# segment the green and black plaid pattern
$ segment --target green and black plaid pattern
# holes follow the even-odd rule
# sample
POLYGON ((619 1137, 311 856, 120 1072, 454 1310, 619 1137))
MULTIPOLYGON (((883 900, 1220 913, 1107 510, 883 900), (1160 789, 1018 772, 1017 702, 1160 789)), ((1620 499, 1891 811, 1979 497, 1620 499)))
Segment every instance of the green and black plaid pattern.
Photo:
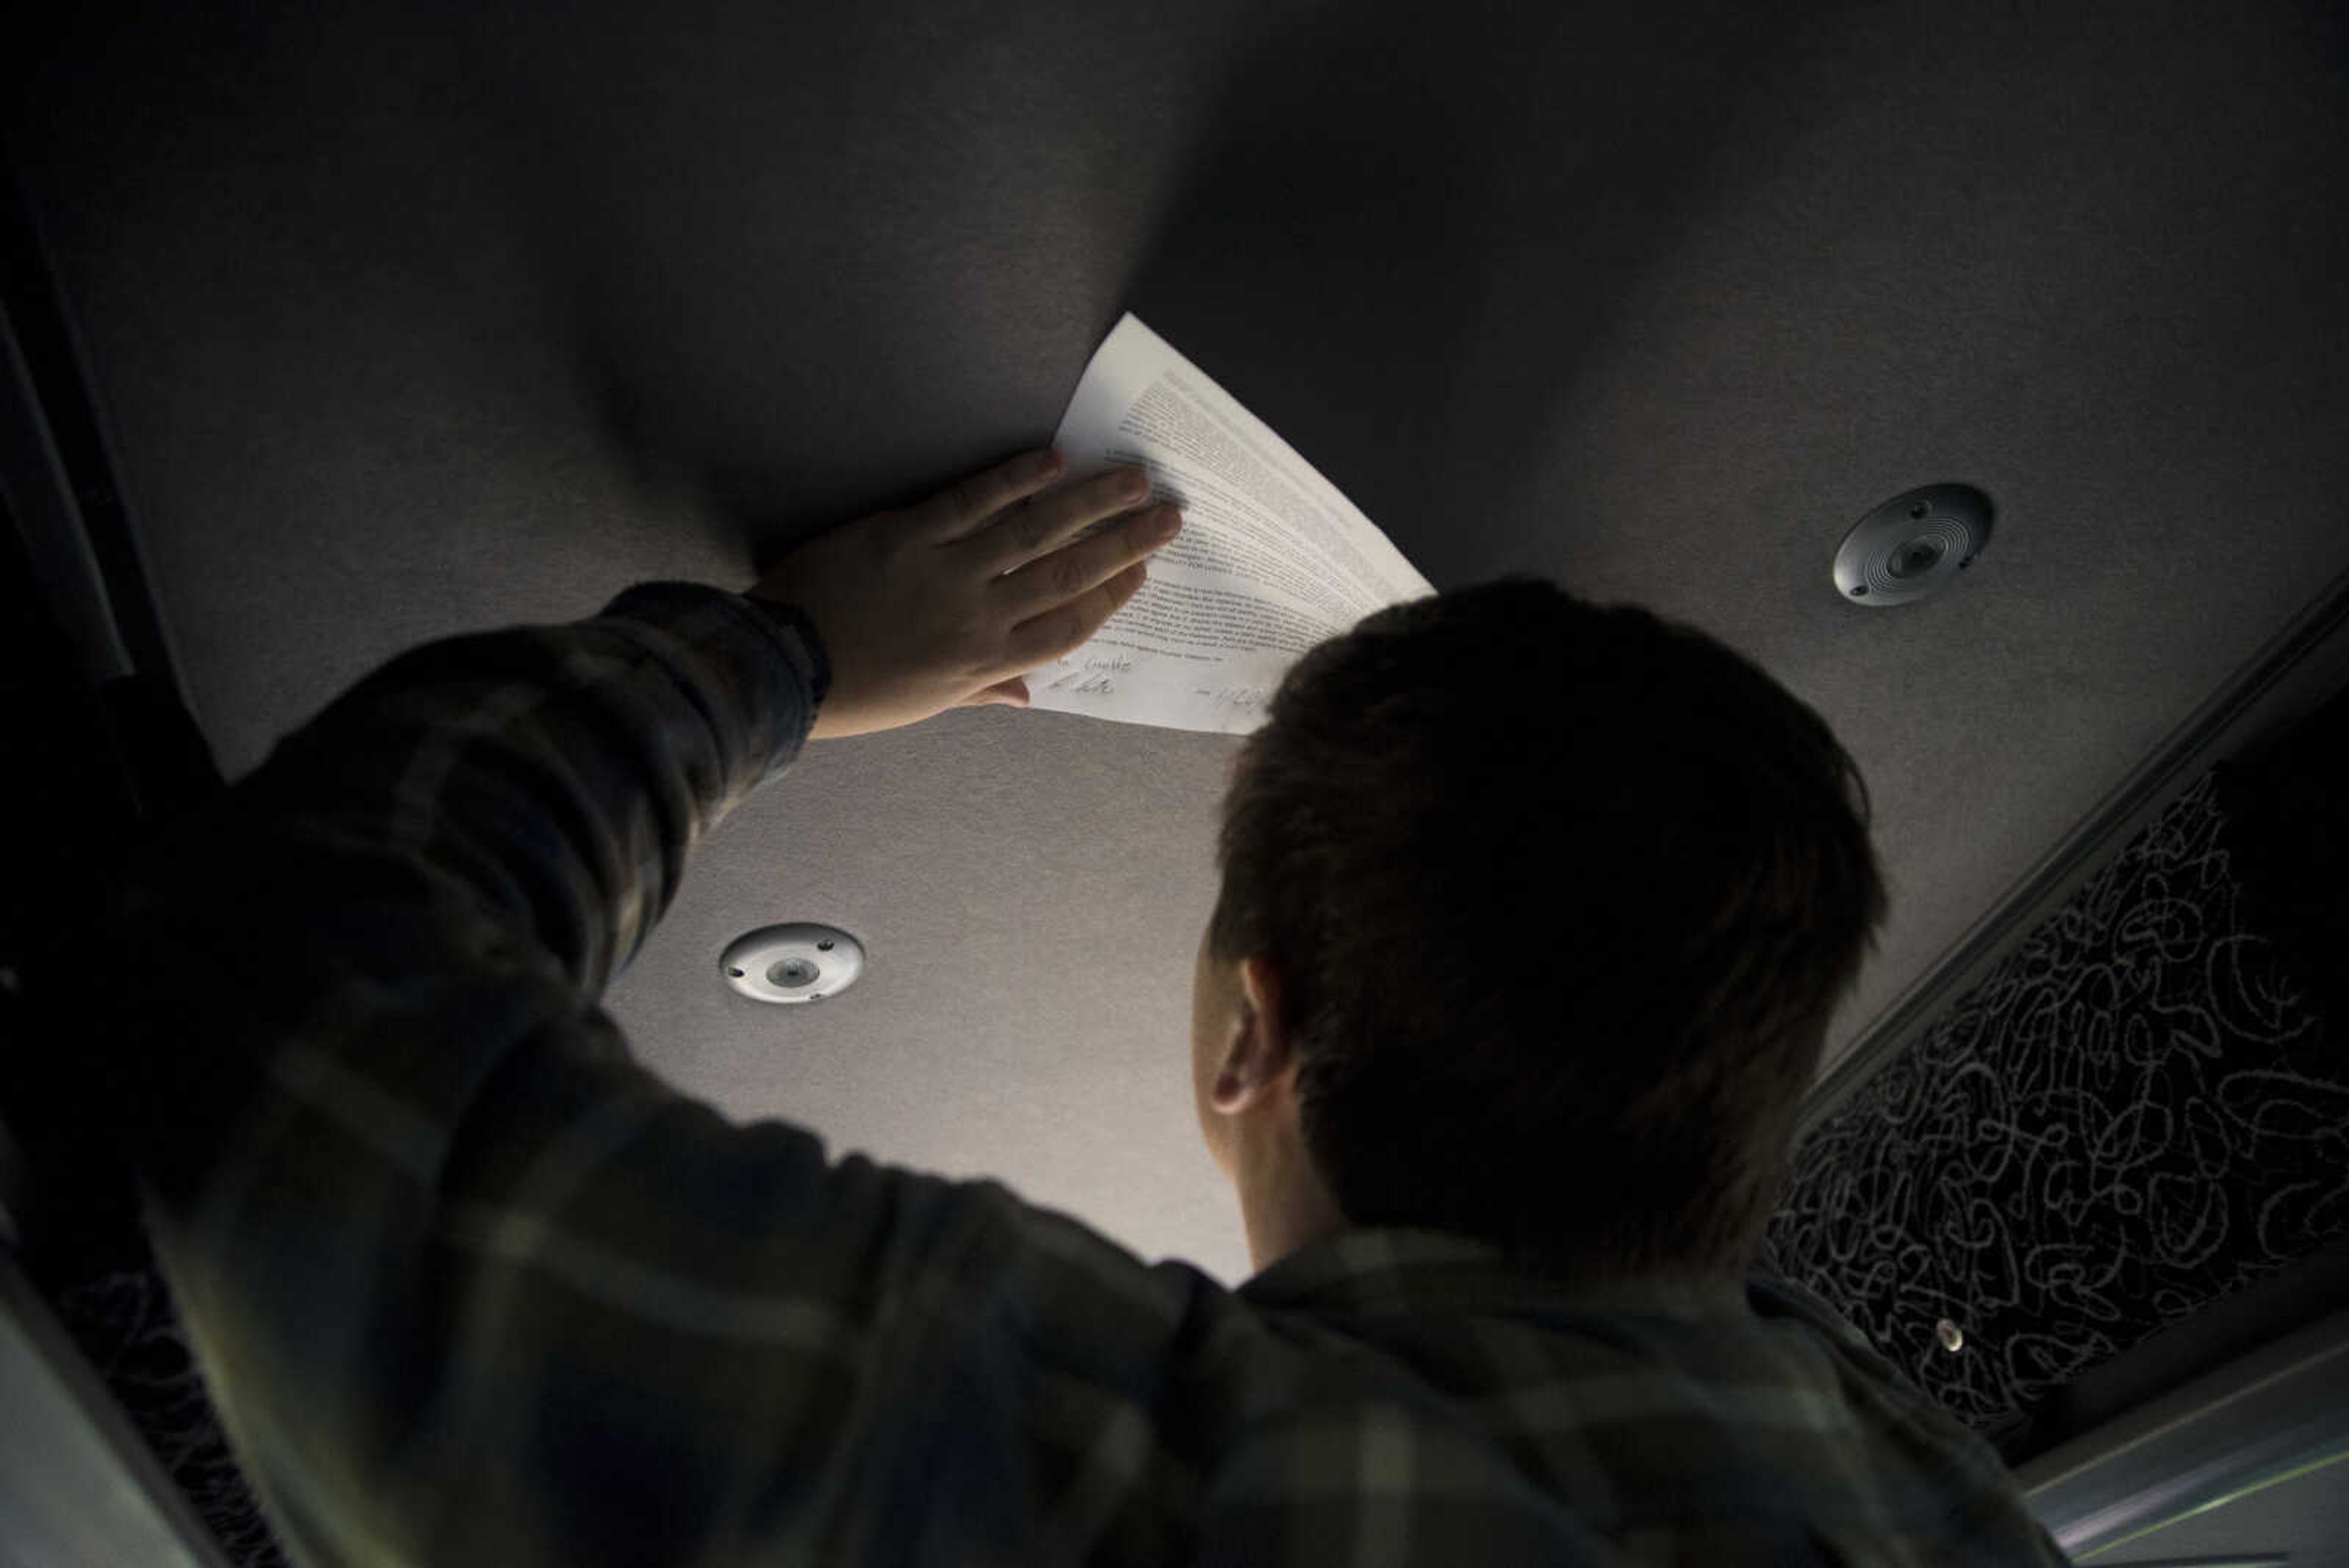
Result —
POLYGON ((119 900, 117 938, 152 958, 101 1000, 101 1027, 162 1258, 234 1443, 290 1549, 308 1564, 1040 1564, 1075 1562, 1436 1565, 1605 1562, 1986 1563, 2060 1562, 1990 1450, 1911 1388, 1819 1303, 1785 1287, 1675 1282, 1573 1290, 1514 1272, 1478 1242, 1420 1231, 1358 1231, 1305 1249, 1231 1292, 1184 1263, 1154 1264, 990 1181, 956 1182, 844 1157, 783 1122, 734 1126, 637 1067, 598 998, 667 907, 696 842, 797 755, 829 678, 821 647, 793 612, 691 584, 631 588, 591 620, 450 639, 402 656, 345 694, 193 826, 119 900))

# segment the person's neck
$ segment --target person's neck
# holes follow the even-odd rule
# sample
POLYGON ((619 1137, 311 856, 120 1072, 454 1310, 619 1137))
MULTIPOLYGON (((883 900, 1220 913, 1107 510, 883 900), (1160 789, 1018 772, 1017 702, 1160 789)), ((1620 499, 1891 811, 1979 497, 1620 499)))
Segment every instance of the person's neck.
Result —
POLYGON ((1300 1145, 1289 1140, 1274 1140, 1251 1152, 1250 1179, 1240 1183, 1242 1216, 1253 1264, 1259 1272, 1297 1251, 1344 1231, 1350 1225, 1300 1145))

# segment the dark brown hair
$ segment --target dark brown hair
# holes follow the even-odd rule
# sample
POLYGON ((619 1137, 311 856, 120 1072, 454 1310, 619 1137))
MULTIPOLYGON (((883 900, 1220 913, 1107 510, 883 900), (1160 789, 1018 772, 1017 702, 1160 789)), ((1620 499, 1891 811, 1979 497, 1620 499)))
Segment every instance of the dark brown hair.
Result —
POLYGON ((1829 1012, 1853 979, 1885 911, 1864 783, 1826 722, 1752 662, 1704 634, 1630 606, 1592 607, 1542 579, 1515 576, 1381 609, 1297 661, 1235 760, 1216 849, 1223 884, 1206 942, 1215 961, 1265 954, 1287 981, 1284 1007, 1299 1057, 1300 1127, 1316 1167, 1351 1223, 1450 1230, 1493 1240, 1529 1264, 1581 1274, 1743 1269, 1775 1200, 1801 1096, 1816 1066, 1829 1012))

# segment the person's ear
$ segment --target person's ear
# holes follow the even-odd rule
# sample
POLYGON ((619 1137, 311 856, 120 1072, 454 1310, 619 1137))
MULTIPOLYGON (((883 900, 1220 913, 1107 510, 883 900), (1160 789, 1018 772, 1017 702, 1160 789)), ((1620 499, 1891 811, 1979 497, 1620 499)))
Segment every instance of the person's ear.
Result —
POLYGON ((1278 971, 1261 955, 1244 959, 1240 968, 1242 1005, 1211 1088, 1212 1105, 1222 1115, 1232 1116, 1252 1108, 1285 1085, 1293 1087, 1296 1062, 1286 1023, 1284 983, 1278 971))

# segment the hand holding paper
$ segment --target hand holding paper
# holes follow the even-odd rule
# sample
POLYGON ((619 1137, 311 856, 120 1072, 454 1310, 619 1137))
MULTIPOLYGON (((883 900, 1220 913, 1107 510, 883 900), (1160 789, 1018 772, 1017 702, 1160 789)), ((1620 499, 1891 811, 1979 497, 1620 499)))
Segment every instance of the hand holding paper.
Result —
POLYGON ((833 682, 811 731, 812 740, 860 734, 913 724, 948 707, 1024 701, 1028 692, 1017 672, 1082 644, 1142 584, 1141 560, 1164 545, 1178 523, 1171 506, 1146 506, 1147 481, 1137 468, 1116 469, 1050 490, 1065 471, 1061 455, 1047 449, 973 475, 919 505, 860 520, 800 545, 747 593, 796 606, 812 624, 831 659, 833 682))
POLYGON ((1181 506, 1184 535, 1152 561, 1146 583, 1085 644, 1029 674, 1030 706, 1125 722, 1193 730, 1246 732, 1262 723, 1264 706, 1296 658, 1380 607, 1434 592, 1382 533, 1277 434, 1130 313, 1092 358, 1054 438, 1076 476, 1130 462, 1146 466, 1156 495, 1181 506))
POLYGON ((812 732, 815 738, 859 734, 916 722, 947 707, 1004 702, 1163 727, 1243 733, 1263 722, 1265 707, 1296 658, 1378 608, 1434 591, 1372 523, 1268 428, 1129 313, 1091 359, 1059 428, 1054 452, 1030 453, 967 480, 917 507, 868 518, 802 545, 749 593, 798 605, 833 656, 833 685, 812 732), (1179 507, 1184 532, 1172 545, 1150 529, 1179 507), (1140 562, 1157 554, 1146 580, 1140 562))

